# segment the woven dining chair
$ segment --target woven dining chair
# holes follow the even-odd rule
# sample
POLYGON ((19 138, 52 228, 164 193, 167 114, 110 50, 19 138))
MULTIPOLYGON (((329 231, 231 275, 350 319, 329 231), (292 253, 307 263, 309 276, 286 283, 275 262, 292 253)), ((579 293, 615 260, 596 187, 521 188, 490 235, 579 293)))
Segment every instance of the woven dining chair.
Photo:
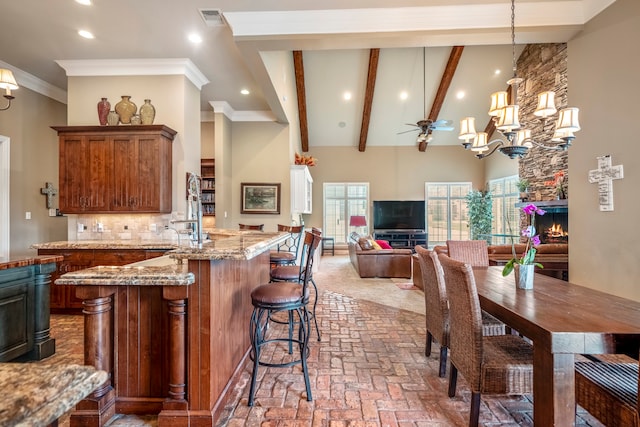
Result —
POLYGON ((440 253, 439 258, 442 265, 447 286, 450 308, 451 329, 450 334, 450 358, 451 364, 448 395, 453 398, 456 393, 457 373, 461 373, 467 382, 472 394, 469 427, 476 427, 479 421, 481 394, 501 394, 514 395, 529 394, 533 392, 533 347, 524 339, 516 335, 482 336, 482 318, 478 295, 472 268, 469 264, 454 260, 446 255, 440 253))
POLYGON ((461 261, 474 267, 485 267, 489 266, 489 262, 487 242, 484 240, 447 240, 448 256, 455 260, 461 261))
POLYGON ((575 367, 575 383, 576 403, 587 411, 605 425, 611 427, 636 427, 640 425, 640 417, 639 413, 640 403, 638 393, 639 377, 638 361, 625 360, 615 361, 594 361, 576 362, 575 367))
MULTIPOLYGON (((444 273, 436 252, 417 245, 416 249, 423 279, 425 303, 425 317, 427 333, 425 347, 425 356, 430 357, 433 340, 440 344, 439 377, 445 377, 449 343, 450 323, 449 305, 444 273)), ((483 335, 501 335, 505 333, 505 324, 486 313, 482 312, 483 335)))

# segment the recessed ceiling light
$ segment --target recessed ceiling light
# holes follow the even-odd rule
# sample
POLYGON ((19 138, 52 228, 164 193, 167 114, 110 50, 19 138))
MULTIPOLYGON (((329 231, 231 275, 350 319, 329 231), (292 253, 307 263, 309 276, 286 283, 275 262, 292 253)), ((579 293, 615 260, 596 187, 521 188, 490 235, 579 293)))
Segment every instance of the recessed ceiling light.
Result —
POLYGON ((343 99, 348 101, 349 100, 353 97, 352 96, 351 92, 347 91, 343 93, 343 99))
POLYGON ((501 74, 501 70, 500 69, 496 69, 494 72, 495 75, 499 75, 501 74))
POLYGON ((91 0, 74 0, 78 3, 84 5, 91 5, 91 0))
POLYGON ((91 32, 84 30, 79 30, 78 33, 81 37, 88 39, 93 39, 95 38, 93 34, 91 32))
POLYGON ((188 36, 188 40, 193 43, 195 43, 197 44, 202 42, 202 38, 200 35, 193 33, 188 36))
POLYGON ((465 97, 466 93, 462 90, 461 90, 456 93, 456 98, 459 99, 463 99, 465 97))
POLYGON ((405 100, 408 99, 408 93, 406 91, 402 91, 399 96, 401 100, 405 100))
POLYGON ((250 91, 247 89, 241 89, 240 93, 244 95, 246 95, 250 94, 250 91))

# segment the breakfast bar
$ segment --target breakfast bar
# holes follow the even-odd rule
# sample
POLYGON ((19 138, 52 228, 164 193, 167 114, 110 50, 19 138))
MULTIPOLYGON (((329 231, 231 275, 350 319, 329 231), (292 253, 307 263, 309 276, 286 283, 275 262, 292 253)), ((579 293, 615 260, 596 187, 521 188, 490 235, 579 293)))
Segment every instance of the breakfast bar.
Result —
POLYGON ((247 330, 252 308, 250 294, 253 288, 269 281, 269 248, 287 238, 288 233, 216 230, 201 247, 182 246, 168 252, 165 256, 123 266, 99 266, 62 275, 55 284, 75 286, 77 296, 83 300, 85 321, 85 362, 109 373, 110 378, 77 406, 71 417, 71 426, 103 426, 116 414, 158 414, 158 426, 183 425, 214 426, 223 408, 226 391, 231 387, 243 365, 250 346, 247 330))

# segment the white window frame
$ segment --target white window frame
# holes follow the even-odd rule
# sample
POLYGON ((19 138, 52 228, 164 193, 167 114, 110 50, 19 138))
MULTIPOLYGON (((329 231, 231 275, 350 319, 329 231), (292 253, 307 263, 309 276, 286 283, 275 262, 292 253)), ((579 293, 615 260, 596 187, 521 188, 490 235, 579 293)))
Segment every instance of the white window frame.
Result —
MULTIPOLYGON (((439 240, 434 240, 435 238, 430 231, 432 227, 429 220, 430 214, 430 206, 429 202, 434 199, 439 200, 447 200, 447 211, 446 215, 447 229, 447 236, 445 240, 450 240, 452 237, 452 199, 457 201, 461 200, 466 202, 466 194, 462 197, 451 197, 451 190, 452 186, 468 186, 468 192, 472 190, 472 182, 425 182, 425 189, 426 215, 427 219, 426 226, 426 230, 428 234, 428 243, 430 247, 446 243, 439 240), (429 186, 447 186, 447 197, 429 197, 429 186)), ((467 227, 468 229, 468 216, 465 202, 465 208, 458 214, 466 216, 467 227)))
POLYGON ((517 187, 517 183, 519 179, 518 175, 505 176, 507 177, 497 178, 489 181, 488 187, 491 191, 493 202, 492 244, 511 244, 514 238, 517 244, 518 235, 517 234, 520 227, 519 220, 519 213, 514 204, 519 201, 519 192, 517 187), (500 183, 504 191, 501 193, 496 193, 495 189, 500 183), (499 205, 502 215, 495 214, 498 210, 497 205, 499 205), (515 213, 512 217, 507 218, 509 212, 515 213), (506 192, 508 187, 512 187, 512 191, 506 192))
POLYGON ((370 190, 368 182, 325 182, 323 185, 323 237, 329 237, 334 238, 335 245, 342 245, 346 244, 350 233, 355 231, 363 235, 368 235, 371 224, 371 218, 369 210, 370 202, 370 190), (328 200, 344 200, 344 211, 337 214, 337 218, 328 218, 330 212, 333 216, 333 211, 327 208, 327 204, 328 200), (344 198, 327 198, 327 189, 332 186, 345 186, 344 198), (353 215, 363 215, 366 217, 367 227, 353 227, 349 225, 349 218, 353 215), (365 197, 349 197, 348 186, 358 186, 363 187, 367 190, 365 197), (354 203, 361 206, 353 212, 349 210, 354 203), (341 228, 338 233, 335 228, 341 228), (338 222, 334 225, 334 219, 338 222))

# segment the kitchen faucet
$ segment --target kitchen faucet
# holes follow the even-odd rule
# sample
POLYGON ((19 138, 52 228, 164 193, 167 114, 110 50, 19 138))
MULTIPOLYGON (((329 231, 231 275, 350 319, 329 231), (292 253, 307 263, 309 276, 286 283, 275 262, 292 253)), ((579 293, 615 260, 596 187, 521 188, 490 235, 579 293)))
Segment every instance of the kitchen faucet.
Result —
POLYGON ((189 219, 181 220, 171 220, 170 223, 188 223, 195 226, 195 240, 197 240, 198 248, 202 248, 203 241, 202 218, 202 210, 200 186, 200 177, 193 173, 189 173, 188 180, 188 191, 187 206, 189 219))

